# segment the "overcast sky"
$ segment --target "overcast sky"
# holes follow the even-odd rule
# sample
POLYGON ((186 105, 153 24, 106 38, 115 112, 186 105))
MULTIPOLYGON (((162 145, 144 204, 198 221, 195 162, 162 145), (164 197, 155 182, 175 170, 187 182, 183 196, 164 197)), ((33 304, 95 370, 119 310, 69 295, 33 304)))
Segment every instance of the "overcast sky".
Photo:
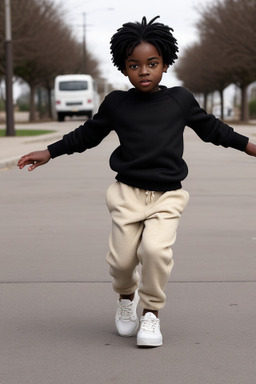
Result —
MULTIPOLYGON (((199 14, 200 4, 207 5, 215 0, 131 0, 127 1, 117 0, 67 0, 63 1, 57 0, 53 0, 65 10, 65 20, 68 25, 71 26, 77 39, 82 42, 83 36, 83 15, 85 12, 86 26, 86 42, 87 46, 90 51, 100 63, 100 68, 103 76, 111 83, 120 86, 123 84, 129 84, 126 78, 112 65, 111 58, 109 51, 109 42, 111 37, 122 24, 129 21, 140 21, 144 15, 149 20, 158 15, 161 17, 158 21, 168 25, 174 29, 174 35, 178 42, 180 53, 181 55, 184 48, 196 40, 197 36, 195 24, 199 18, 199 14)), ((173 73, 172 67, 164 77, 162 83, 168 86, 176 86, 178 82, 173 73)))

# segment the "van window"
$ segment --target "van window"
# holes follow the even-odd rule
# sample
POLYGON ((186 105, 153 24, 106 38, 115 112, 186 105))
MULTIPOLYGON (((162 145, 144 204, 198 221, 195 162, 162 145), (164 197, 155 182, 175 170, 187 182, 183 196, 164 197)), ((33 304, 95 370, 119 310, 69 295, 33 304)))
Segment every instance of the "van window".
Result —
POLYGON ((88 88, 88 82, 86 81, 63 81, 59 83, 59 90, 64 91, 76 91, 87 90, 88 88))

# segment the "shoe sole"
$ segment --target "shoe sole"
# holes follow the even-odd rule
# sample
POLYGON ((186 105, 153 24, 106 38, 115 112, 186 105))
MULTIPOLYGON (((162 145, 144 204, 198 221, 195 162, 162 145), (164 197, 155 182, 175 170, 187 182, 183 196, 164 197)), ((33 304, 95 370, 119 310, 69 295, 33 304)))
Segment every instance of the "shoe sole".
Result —
POLYGON ((163 342, 162 338, 156 339, 141 339, 137 338, 137 346, 140 347, 157 347, 162 345, 163 343, 163 342))

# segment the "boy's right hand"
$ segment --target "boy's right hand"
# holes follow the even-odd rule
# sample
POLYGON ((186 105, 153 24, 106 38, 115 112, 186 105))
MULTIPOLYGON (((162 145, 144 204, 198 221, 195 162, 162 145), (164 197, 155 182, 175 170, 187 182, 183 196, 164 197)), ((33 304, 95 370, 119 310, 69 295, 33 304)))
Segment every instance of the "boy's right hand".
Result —
POLYGON ((50 159, 51 157, 50 153, 48 149, 40 151, 32 152, 21 157, 18 162, 17 165, 20 169, 23 169, 26 165, 30 165, 28 169, 28 171, 32 171, 33 170, 37 167, 47 163, 50 159))

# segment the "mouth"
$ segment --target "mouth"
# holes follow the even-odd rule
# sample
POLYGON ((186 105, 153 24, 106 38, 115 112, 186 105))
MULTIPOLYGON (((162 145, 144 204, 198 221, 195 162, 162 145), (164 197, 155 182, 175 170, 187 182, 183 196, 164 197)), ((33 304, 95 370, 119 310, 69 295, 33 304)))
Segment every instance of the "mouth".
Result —
POLYGON ((151 80, 143 80, 139 82, 141 83, 140 84, 143 86, 147 86, 151 84, 151 80))

